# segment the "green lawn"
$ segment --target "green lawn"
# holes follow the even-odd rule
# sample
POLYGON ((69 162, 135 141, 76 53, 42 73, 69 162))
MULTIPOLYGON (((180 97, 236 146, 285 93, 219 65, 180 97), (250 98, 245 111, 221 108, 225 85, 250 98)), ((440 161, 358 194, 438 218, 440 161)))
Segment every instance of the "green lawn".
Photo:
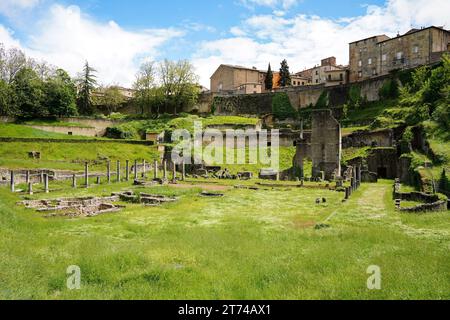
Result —
MULTIPOLYGON (((450 263, 450 220, 448 214, 404 215, 395 212, 392 197, 392 181, 377 184, 366 184, 346 203, 341 203, 344 194, 326 190, 292 189, 262 190, 257 191, 230 189, 221 200, 198 197, 199 189, 177 189, 169 187, 158 187, 139 191, 181 196, 179 202, 158 207, 144 207, 128 203, 122 212, 84 219, 46 219, 34 211, 15 206, 20 197, 12 194, 5 188, 0 188, 0 298, 7 299, 277 299, 450 299, 450 280, 448 267, 450 263), (372 265, 380 266, 382 274, 382 290, 369 291, 366 286, 368 275, 365 270, 372 265), (66 268, 74 264, 81 268, 81 290, 70 291, 66 287, 66 268), (315 231, 314 226, 331 216, 326 222, 331 227, 315 231), (314 200, 319 197, 327 197, 327 203, 316 205, 314 200)), ((128 184, 103 185, 75 191, 60 183, 50 187, 58 190, 49 195, 37 194, 32 198, 101 194, 106 196, 112 191, 132 189, 128 184)))
POLYGON ((46 168, 57 169, 78 170, 82 171, 84 166, 84 161, 88 161, 92 162, 91 170, 105 170, 105 164, 107 159, 114 161, 121 160, 123 164, 127 160, 133 161, 138 160, 154 161, 159 158, 159 154, 155 146, 136 145, 110 142, 106 143, 99 142, 91 143, 23 142, 0 142, 0 167, 13 168, 46 168), (32 151, 41 152, 41 160, 28 159, 28 152, 32 151))

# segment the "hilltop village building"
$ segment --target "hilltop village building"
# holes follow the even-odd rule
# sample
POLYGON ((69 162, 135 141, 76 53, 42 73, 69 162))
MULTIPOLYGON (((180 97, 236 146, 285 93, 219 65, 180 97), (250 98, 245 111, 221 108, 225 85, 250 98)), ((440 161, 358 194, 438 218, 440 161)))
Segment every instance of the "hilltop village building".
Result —
POLYGON ((424 65, 434 64, 440 61, 444 53, 450 51, 450 31, 444 29, 439 27, 431 26, 431 27, 420 29, 413 29, 402 35, 392 38, 385 35, 380 35, 350 43, 349 50, 350 61, 349 65, 350 71, 350 82, 354 82, 363 81, 374 77, 386 75, 395 70, 399 70, 413 68, 424 65))
POLYGON ((348 68, 344 66, 337 66, 335 57, 330 57, 322 60, 320 66, 316 66, 313 68, 302 71, 296 74, 298 76, 303 77, 309 80, 308 84, 312 85, 316 85, 325 84, 326 86, 341 85, 348 83, 348 68))
MULTIPOLYGON (((254 94, 263 93, 267 91, 265 88, 265 82, 267 71, 265 70, 259 70, 255 67, 249 68, 241 66, 229 65, 220 65, 211 77, 211 92, 216 93, 243 94, 254 94)), ((309 80, 306 78, 296 75, 291 75, 292 86, 296 86, 307 85, 309 80)), ((273 89, 279 89, 279 84, 280 76, 279 72, 273 72, 273 89)))
MULTIPOLYGON (((322 60, 320 65, 291 75, 291 87, 314 86, 323 86, 327 87, 343 85, 362 81, 390 74, 392 71, 414 68, 419 66, 435 64, 441 60, 443 54, 450 51, 450 31, 440 27, 432 26, 427 28, 413 29, 392 39, 386 35, 379 35, 356 41, 349 44, 349 66, 337 65, 335 57, 330 57, 322 60)), ((211 93, 245 94, 257 94, 266 92, 265 85, 266 70, 229 65, 220 65, 211 78, 211 93)), ((273 72, 273 90, 281 89, 278 84, 280 77, 279 72, 273 72)))

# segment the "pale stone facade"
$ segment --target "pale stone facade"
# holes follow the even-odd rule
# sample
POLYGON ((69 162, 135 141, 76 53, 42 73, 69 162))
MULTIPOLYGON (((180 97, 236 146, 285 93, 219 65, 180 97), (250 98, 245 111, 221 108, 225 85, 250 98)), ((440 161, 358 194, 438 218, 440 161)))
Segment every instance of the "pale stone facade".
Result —
POLYGON ((251 91, 257 91, 256 93, 261 93, 263 86, 264 88, 265 71, 258 70, 254 68, 247 68, 239 66, 225 65, 221 65, 210 78, 211 86, 211 92, 216 93, 234 93, 237 91, 249 91, 252 85, 257 85, 258 89, 251 91))
POLYGON ((439 62, 443 54, 450 51, 450 32, 442 28, 432 26, 424 29, 413 29, 405 34, 392 39, 385 35, 376 36, 350 43, 349 82, 355 82, 362 81, 379 76, 386 75, 395 70, 399 70, 413 68, 423 65, 427 65, 439 62))

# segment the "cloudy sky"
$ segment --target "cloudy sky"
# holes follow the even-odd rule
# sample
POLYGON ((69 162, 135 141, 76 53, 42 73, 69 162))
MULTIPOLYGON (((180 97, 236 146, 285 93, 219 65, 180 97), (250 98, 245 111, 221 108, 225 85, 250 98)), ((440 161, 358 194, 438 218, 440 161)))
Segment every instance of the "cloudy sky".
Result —
POLYGON ((319 63, 320 59, 334 55, 340 64, 348 64, 348 43, 377 34, 386 34, 390 36, 406 32, 411 28, 432 25, 450 27, 450 0, 444 0, 269 0, 172 0, 166 1, 136 0, 0 0, 0 41, 7 47, 19 47, 32 57, 45 60, 67 70, 74 76, 81 68, 86 59, 98 70, 101 83, 132 86, 138 66, 144 61, 158 61, 162 59, 188 59, 192 61, 203 85, 209 87, 209 77, 221 63, 236 64, 266 69, 269 61, 275 70, 283 58, 287 58, 292 71, 299 71, 319 63))

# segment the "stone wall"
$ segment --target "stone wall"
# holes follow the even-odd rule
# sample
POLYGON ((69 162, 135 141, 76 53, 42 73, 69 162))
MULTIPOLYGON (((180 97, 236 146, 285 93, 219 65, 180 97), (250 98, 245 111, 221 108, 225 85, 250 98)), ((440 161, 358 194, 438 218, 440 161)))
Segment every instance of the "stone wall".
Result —
POLYGON ((373 149, 367 158, 368 171, 377 173, 379 179, 396 179, 398 171, 397 170, 397 164, 398 160, 397 151, 395 148, 377 148, 373 149))
MULTIPOLYGON (((347 102, 350 88, 355 85, 359 86, 361 90, 361 96, 366 98, 369 102, 379 100, 379 91, 387 80, 392 78, 390 75, 367 80, 356 84, 348 84, 339 86, 329 87, 321 85, 294 87, 276 90, 276 93, 281 92, 285 92, 288 96, 293 106, 296 110, 316 105, 317 101, 324 91, 328 92, 329 105, 333 107, 337 107, 341 106, 347 102)), ((211 104, 208 109, 208 102, 207 100, 200 106, 203 113, 211 112, 213 106, 216 114, 223 115, 266 115, 272 113, 272 99, 275 93, 262 93, 264 94, 240 95, 218 95, 212 98, 211 104)))
POLYGON ((358 131, 343 137, 343 148, 349 148, 356 147, 354 148, 365 147, 392 147, 394 143, 394 131, 391 129, 385 129, 387 130, 371 131, 358 131))
POLYGON ((69 118, 60 118, 59 120, 63 122, 76 123, 83 125, 83 126, 95 128, 95 135, 93 136, 101 137, 105 135, 106 133, 106 129, 109 127, 113 127, 123 122, 121 121, 115 121, 104 119, 97 119, 81 118, 77 118, 71 117, 69 118))
POLYGON ((88 127, 70 126, 45 126, 33 125, 28 127, 48 132, 65 134, 70 135, 78 136, 97 137, 98 130, 95 128, 88 127))

